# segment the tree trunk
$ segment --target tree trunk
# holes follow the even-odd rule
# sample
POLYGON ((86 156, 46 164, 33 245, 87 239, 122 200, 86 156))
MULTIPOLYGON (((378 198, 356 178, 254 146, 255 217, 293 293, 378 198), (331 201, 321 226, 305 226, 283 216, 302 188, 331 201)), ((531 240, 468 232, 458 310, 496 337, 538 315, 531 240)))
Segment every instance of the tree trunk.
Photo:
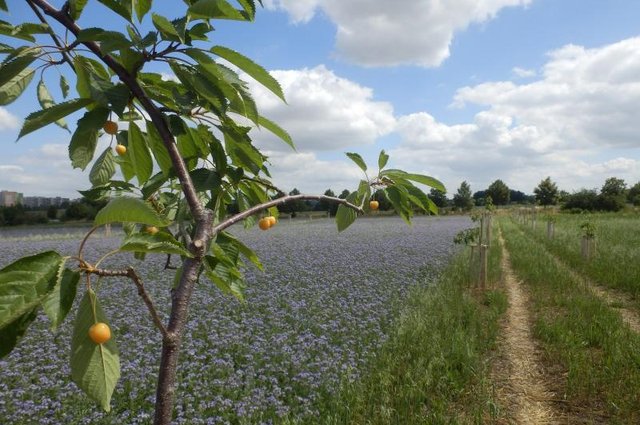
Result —
POLYGON ((178 360, 185 326, 188 319, 190 301, 203 259, 215 234, 211 233, 212 221, 212 214, 208 213, 205 220, 198 223, 190 251, 194 254, 194 258, 188 258, 184 261, 182 274, 178 285, 172 295, 172 303, 171 312, 167 329, 167 335, 163 340, 160 367, 157 385, 155 409, 154 425, 170 425, 176 397, 176 380, 178 360))

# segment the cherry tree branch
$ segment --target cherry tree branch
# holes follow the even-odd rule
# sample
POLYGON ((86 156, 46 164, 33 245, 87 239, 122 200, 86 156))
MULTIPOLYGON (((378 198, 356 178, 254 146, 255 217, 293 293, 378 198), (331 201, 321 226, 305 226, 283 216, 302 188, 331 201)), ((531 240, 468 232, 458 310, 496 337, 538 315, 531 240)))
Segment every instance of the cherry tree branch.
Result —
POLYGON ((250 216, 272 207, 296 200, 310 200, 325 201, 340 204, 352 209, 360 213, 364 213, 363 209, 349 202, 345 199, 323 195, 312 195, 301 194, 297 195, 289 195, 266 202, 252 207, 223 221, 217 225, 213 227, 212 233, 214 236, 236 223, 250 216))
POLYGON ((154 303, 145 289, 142 280, 131 266, 123 270, 112 270, 92 268, 83 269, 83 271, 103 277, 127 277, 133 281, 138 290, 138 294, 142 299, 148 310, 155 325, 160 331, 164 339, 167 337, 167 330, 159 316, 154 303))

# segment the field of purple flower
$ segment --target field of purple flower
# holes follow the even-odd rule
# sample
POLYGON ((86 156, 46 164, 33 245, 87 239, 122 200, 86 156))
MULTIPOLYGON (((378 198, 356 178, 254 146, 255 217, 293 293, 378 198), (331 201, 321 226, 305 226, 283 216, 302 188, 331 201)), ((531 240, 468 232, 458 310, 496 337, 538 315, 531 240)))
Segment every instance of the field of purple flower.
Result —
MULTIPOLYGON (((179 371, 177 423, 202 424, 246 424, 292 422, 314 422, 321 413, 321 402, 339 391, 342 380, 355 380, 385 340, 411 287, 430 284, 454 252, 453 236, 470 223, 465 217, 418 217, 411 228, 396 218, 362 218, 342 234, 337 234, 333 220, 284 221, 267 232, 237 228, 232 232, 258 252, 265 267, 264 273, 250 267, 246 271, 248 285, 245 304, 222 294, 213 284, 203 280, 196 291, 179 371)), ((0 410, 3 424, 135 424, 151 422, 160 339, 132 283, 124 280, 106 280, 97 286, 103 308, 108 314, 120 349, 122 376, 114 395, 110 414, 103 413, 72 384, 68 364, 72 316, 54 335, 49 331, 47 319, 42 314, 12 354, 0 361, 0 410)), ((108 259, 103 266, 121 268, 130 263, 139 270, 151 295, 160 306, 167 306, 173 274, 162 270, 166 258, 150 255, 143 264, 124 254, 108 259)), ((0 268, 25 255, 53 248, 66 255, 76 253, 79 240, 71 238, 18 241, 14 235, 9 239, 0 239, 0 268)), ((117 247, 118 238, 91 238, 85 257, 94 259, 117 247)))

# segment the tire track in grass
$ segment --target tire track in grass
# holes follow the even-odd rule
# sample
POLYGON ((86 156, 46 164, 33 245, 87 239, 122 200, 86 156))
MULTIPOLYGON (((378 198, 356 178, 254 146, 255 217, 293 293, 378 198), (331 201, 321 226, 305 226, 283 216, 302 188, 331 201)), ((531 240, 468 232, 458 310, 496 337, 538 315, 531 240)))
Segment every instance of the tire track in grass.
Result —
POLYGON ((556 255, 547 250, 549 254, 560 268, 565 270, 578 282, 580 282, 595 295, 604 301, 610 307, 620 314, 624 323, 628 325, 630 329, 639 334, 640 334, 640 315, 636 312, 628 307, 632 303, 629 296, 613 289, 604 287, 604 286, 593 281, 567 264, 556 255))
POLYGON ((502 266, 503 279, 509 302, 509 307, 506 313, 503 334, 502 350, 504 358, 496 367, 494 382, 502 384, 498 391, 498 396, 509 411, 509 415, 512 419, 513 423, 537 425, 562 423, 558 414, 553 411, 550 401, 554 399, 554 394, 546 388, 541 366, 536 360, 536 348, 531 331, 528 308, 528 299, 513 271, 503 237, 499 233, 499 239, 502 251, 502 266))

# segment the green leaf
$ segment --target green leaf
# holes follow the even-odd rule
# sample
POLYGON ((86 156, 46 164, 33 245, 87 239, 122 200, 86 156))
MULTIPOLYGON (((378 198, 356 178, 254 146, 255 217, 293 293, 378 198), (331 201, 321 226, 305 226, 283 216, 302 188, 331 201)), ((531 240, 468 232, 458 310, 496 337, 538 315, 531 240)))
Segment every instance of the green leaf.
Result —
POLYGON ((219 258, 211 256, 206 256, 204 263, 206 277, 214 283, 223 293, 232 295, 241 301, 244 301, 244 289, 246 285, 240 271, 235 267, 220 260, 219 258))
POLYGON ((116 50, 125 49, 131 45, 131 42, 121 33, 114 31, 107 31, 101 28, 87 28, 80 31, 77 35, 77 40, 81 42, 96 41, 100 43, 100 48, 103 53, 108 53, 116 50))
POLYGON ((16 31, 16 27, 12 24, 8 22, 0 20, 0 35, 4 35, 24 40, 32 42, 35 42, 35 38, 30 34, 26 33, 22 33, 18 31, 16 31))
POLYGON ((148 180, 152 173, 153 168, 153 164, 151 156, 143 134, 135 123, 131 122, 129 125, 128 136, 128 149, 130 153, 129 157, 140 185, 143 185, 148 180))
POLYGON ((152 0, 134 0, 134 8, 139 22, 143 22, 142 21, 144 17, 149 11, 152 5, 152 0))
POLYGON ((24 48, 20 51, 18 51, 18 55, 4 62, 0 66, 0 87, 1 87, 8 83, 25 70, 37 57, 40 51, 39 49, 28 48, 24 48))
POLYGON ((411 219, 412 213, 409 203, 407 190, 401 186, 396 185, 385 188, 385 192, 389 200, 397 213, 409 224, 411 219))
POLYGON ((387 176, 391 178, 400 178, 417 182, 431 187, 446 193, 446 187, 438 180, 430 176, 422 175, 420 174, 408 173, 402 170, 392 169, 381 172, 381 176, 387 176))
POLYGON ((164 40, 175 41, 179 41, 184 42, 183 38, 178 31, 170 21, 165 17, 155 13, 152 13, 152 22, 155 27, 159 32, 164 40))
POLYGON ((173 165, 167 149, 162 141, 161 137, 152 121, 146 121, 147 137, 147 141, 155 159, 163 174, 168 175, 173 165))
POLYGON ((132 21, 132 11, 131 7, 132 5, 130 0, 126 1, 118 0, 97 0, 101 3, 130 22, 132 21))
POLYGON ((260 126, 265 128, 278 137, 286 143, 295 150, 295 146, 293 141, 289 133, 274 122, 268 119, 263 116, 259 116, 258 123, 260 126))
POLYGON ((76 21, 79 19, 82 12, 88 1, 89 0, 69 0, 70 10, 69 8, 69 13, 73 20, 76 21))
MULTIPOLYGON (((38 100, 42 108, 45 109, 49 108, 55 105, 54 101, 43 80, 40 81, 37 87, 37 94, 38 100)), ((63 129, 69 130, 68 126, 65 120, 62 118, 54 122, 63 129)))
POLYGON ((113 199, 104 207, 97 214, 94 221, 94 225, 97 226, 117 222, 128 222, 145 224, 153 226, 164 227, 171 223, 159 214, 148 204, 138 198, 124 197, 119 197, 113 199))
POLYGON ((18 139, 49 124, 67 116, 93 102, 89 99, 84 99, 80 98, 64 102, 43 110, 35 112, 27 116, 19 135, 18 139))
POLYGON ((14 320, 11 325, 0 329, 0 359, 10 353, 24 335, 30 324, 34 321, 37 316, 38 307, 36 306, 14 320))
POLYGON ((243 8, 247 15, 249 19, 250 20, 254 20, 256 11, 255 2, 252 0, 238 0, 238 2, 243 8))
POLYGON ((0 9, 6 12, 8 12, 8 7, 7 9, 6 1, 4 0, 0 0, 0 9))
POLYGON ((241 21, 249 20, 247 14, 242 11, 237 10, 226 1, 224 0, 199 0, 193 3, 189 9, 189 13, 192 17, 197 18, 220 19, 240 20, 241 21))
POLYGON ((107 106, 109 102, 106 92, 113 86, 110 81, 110 77, 108 73, 104 68, 101 63, 89 58, 78 55, 74 58, 74 67, 76 74, 76 90, 81 98, 86 98, 95 100, 104 106, 107 106))
POLYGON ((193 255, 179 242, 168 232, 160 231, 154 235, 141 233, 133 234, 124 240, 119 250, 125 251, 149 253, 157 253, 174 254, 187 257, 193 257, 193 255))
POLYGON ((382 170, 386 165, 388 161, 389 157, 389 155, 384 152, 386 151, 382 150, 380 151, 378 162, 379 170, 382 170))
POLYGON ((101 107, 98 107, 85 113, 83 117, 77 122, 77 127, 72 137, 69 147, 69 157, 71 160, 73 168, 81 168, 83 171, 93 158, 97 143, 99 131, 107 120, 109 113, 108 109, 101 107))
POLYGON ((240 253, 252 263, 260 270, 264 270, 264 267, 256 253, 228 232, 220 232, 216 240, 216 243, 221 244, 231 244, 235 246, 240 253))
MULTIPOLYGON (((336 215, 336 222, 339 233, 340 232, 346 229, 356 220, 357 216, 357 211, 353 210, 353 209, 342 204, 341 203, 338 207, 336 215)), ((345 199, 351 203, 357 203, 357 199, 358 195, 357 192, 353 192, 345 199)))
POLYGON ((346 155, 364 172, 366 172, 367 168, 366 164, 360 155, 356 153, 347 152, 346 155))
POLYGON ((66 98, 68 95, 70 87, 69 84, 63 74, 60 77, 60 86, 63 97, 64 98, 66 98))
POLYGON ((51 322, 51 329, 54 330, 62 323, 68 314, 73 304, 77 291, 77 287, 80 277, 80 273, 64 268, 64 263, 60 270, 61 275, 52 291, 43 303, 44 310, 51 322))
POLYGON ((2 355, 9 353, 24 331, 31 319, 31 315, 40 305, 54 288, 58 280, 58 275, 61 265, 64 261, 60 255, 50 250, 39 254, 22 258, 0 270, 0 330, 2 334, 2 338, 14 342, 7 349, 1 348, 2 355))
POLYGON ((277 80, 273 77, 261 66, 239 53, 223 46, 215 46, 210 51, 228 61, 236 66, 260 83, 284 101, 286 102, 284 94, 280 85, 277 80))
POLYGON ((71 348, 71 356, 70 363, 72 380, 91 398, 99 403, 106 412, 110 411, 110 403, 112 394, 120 375, 120 366, 118 349, 114 337, 102 344, 97 344, 89 338, 89 327, 98 322, 109 324, 107 319, 94 292, 90 288, 81 300, 75 320, 71 348))
POLYGON ((114 156, 111 148, 109 145, 97 159, 92 167, 89 177, 93 187, 107 184, 116 172, 114 156))
POLYGON ((2 86, 0 88, 0 105, 6 105, 11 103, 17 99, 24 91, 32 80, 35 73, 35 70, 31 68, 26 68, 2 86))

